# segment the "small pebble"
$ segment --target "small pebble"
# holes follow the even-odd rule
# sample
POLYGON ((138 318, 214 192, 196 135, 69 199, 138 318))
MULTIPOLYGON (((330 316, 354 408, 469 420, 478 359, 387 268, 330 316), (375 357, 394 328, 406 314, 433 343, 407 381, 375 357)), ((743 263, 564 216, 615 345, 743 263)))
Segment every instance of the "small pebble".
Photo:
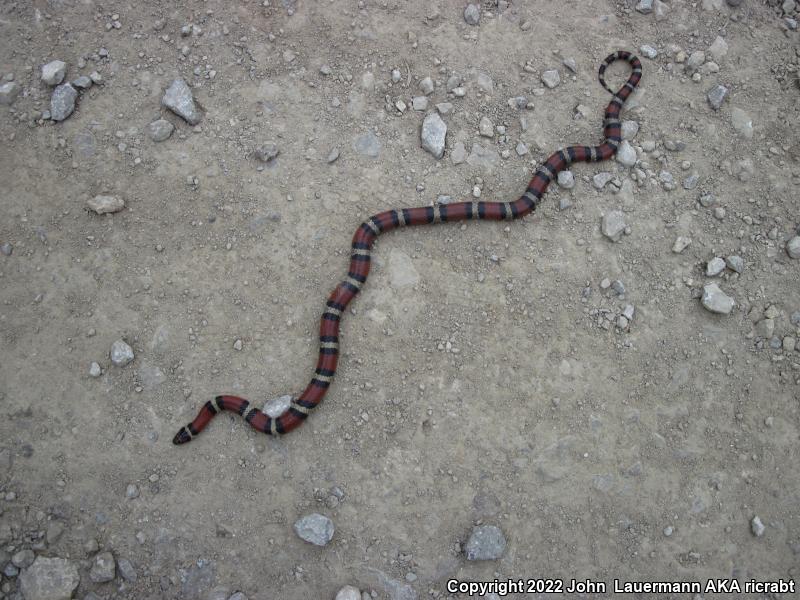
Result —
POLYGON ((719 257, 715 257, 707 263, 706 271, 706 275, 710 277, 714 277, 718 275, 724 271, 725 267, 725 260, 719 257))
POLYGON ((752 518, 751 523, 751 530, 753 534, 757 537, 763 536, 765 531, 765 527, 761 520, 757 515, 752 518))
POLYGON ((134 360, 134 353, 132 348, 127 343, 120 339, 114 342, 112 345, 110 353, 111 360, 113 364, 119 367, 124 367, 134 360))

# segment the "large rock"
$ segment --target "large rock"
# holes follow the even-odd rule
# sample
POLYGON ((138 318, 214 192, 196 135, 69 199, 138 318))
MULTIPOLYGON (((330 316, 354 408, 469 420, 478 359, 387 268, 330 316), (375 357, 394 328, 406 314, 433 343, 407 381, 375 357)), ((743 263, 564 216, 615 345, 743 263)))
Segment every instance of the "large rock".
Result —
POLYGON ((67 84, 60 85, 55 88, 51 97, 51 106, 50 110, 52 120, 57 121, 63 121, 71 115, 75 107, 75 103, 78 93, 68 82, 67 84))
POLYGON ((127 343, 120 339, 114 342, 111 349, 110 356, 113 364, 119 367, 123 367, 133 361, 135 357, 133 350, 127 343))
POLYGON ((63 61, 55 60, 42 66, 41 80, 48 85, 54 86, 60 84, 64 79, 66 72, 66 65, 63 61))
POLYGON ((614 242, 619 241, 625 231, 626 225, 624 218, 624 214, 620 211, 612 211, 602 216, 601 228, 602 233, 609 239, 614 242))
POLYGON ((793 259, 800 259, 800 236, 795 236, 788 241, 786 245, 786 250, 788 255, 793 259))
POLYGON ((200 121, 202 116, 195 104, 191 90, 188 85, 184 80, 179 78, 174 80, 166 91, 162 99, 162 104, 176 114, 192 125, 197 125, 200 121))
POLYGON ((112 553, 106 551, 96 555, 89 573, 90 580, 96 583, 110 582, 114 579, 116 572, 116 563, 112 553))
POLYGON ((23 571, 19 579, 19 587, 25 600, 70 600, 74 591, 78 587, 80 580, 77 565, 63 558, 47 558, 39 556, 31 566, 23 571))
POLYGON ((485 525, 474 528, 466 545, 465 550, 467 560, 492 560, 499 559, 503 554, 505 550, 507 542, 503 533, 498 527, 491 525, 485 525))
POLYGON ((317 513, 312 513, 301 518, 294 523, 294 529, 297 535, 303 540, 318 546, 324 546, 328 544, 333 536, 335 531, 333 522, 329 518, 317 513))
POLYGON ((87 207, 98 214, 114 213, 122 210, 125 206, 124 200, 115 196, 99 195, 87 201, 87 207))
POLYGON ((726 295, 715 283, 704 285, 701 302, 704 307, 711 312, 721 314, 729 314, 732 310, 735 303, 734 299, 726 295))
POLYGON ((421 147, 432 154, 435 158, 440 159, 444 154, 447 125, 436 112, 432 112, 427 115, 423 121, 421 131, 421 147))

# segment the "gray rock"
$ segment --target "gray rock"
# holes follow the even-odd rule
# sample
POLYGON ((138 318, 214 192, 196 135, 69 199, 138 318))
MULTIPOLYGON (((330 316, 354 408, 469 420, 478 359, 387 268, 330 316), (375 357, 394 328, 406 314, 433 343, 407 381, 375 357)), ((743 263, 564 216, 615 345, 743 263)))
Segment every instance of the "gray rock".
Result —
POLYGON ((96 362, 92 362, 89 369, 89 375, 94 378, 100 377, 102 373, 102 369, 100 365, 96 362))
POLYGON ((479 24, 481 16, 480 6, 475 4, 468 4, 464 11, 464 20, 470 25, 475 26, 479 24))
POLYGON ((114 342, 112 345, 110 353, 111 360, 113 364, 119 367, 124 367, 134 360, 134 353, 132 348, 127 343, 120 339, 114 342))
POLYGON ((560 171, 557 178, 558 185, 565 189, 572 189, 575 185, 575 181, 574 174, 568 170, 560 171))
POLYGON ((602 172, 593 176, 593 185, 599 190, 603 189, 607 183, 613 179, 613 174, 609 172, 602 172))
POLYGON ((440 159, 444 153, 447 128, 446 124, 436 112, 432 112, 427 115, 423 121, 421 129, 421 142, 422 148, 432 154, 435 158, 440 159))
POLYGON ((560 84, 560 75, 558 70, 545 70, 541 76, 541 80, 548 88, 552 89, 560 84))
POLYGON ((706 270, 706 276, 713 277, 717 276, 723 272, 725 268, 725 260, 719 257, 715 257, 707 263, 706 270))
POLYGON ((492 94, 494 90, 493 81, 490 76, 484 73, 479 73, 477 76, 476 82, 479 88, 483 91, 488 94, 492 94))
POLYGON ((381 149, 381 144, 378 138, 372 131, 368 131, 368 132, 358 137, 355 141, 353 145, 354 150, 359 154, 373 158, 377 158, 379 156, 381 149))
POLYGON ((800 259, 800 236, 795 236, 788 241, 786 245, 786 251, 790 258, 795 259, 800 259))
POLYGON ((726 295, 715 283, 704 285, 701 302, 704 307, 711 312, 719 314, 729 314, 732 310, 735 304, 734 299, 726 295))
POLYGON ((728 52, 728 45, 724 38, 717 36, 714 41, 709 48, 708 51, 711 56, 713 60, 719 63, 725 58, 728 52))
POLYGON ((694 71, 698 69, 705 61, 705 52, 699 50, 691 53, 686 63, 686 67, 689 72, 694 71))
POLYGON ((90 77, 83 75, 73 80, 72 85, 77 88, 82 89, 87 89, 89 88, 94 84, 90 77))
POLYGON ((775 330, 775 320, 771 318, 764 318, 757 322, 755 326, 755 334, 760 338, 765 339, 769 339, 773 337, 775 330))
POLYGON ((419 88, 426 96, 432 94, 434 91, 434 82, 430 76, 424 78, 420 81, 419 88))
POLYGON ((577 73, 577 65, 575 59, 571 57, 566 57, 561 63, 568 68, 572 73, 577 73))
POLYGON ((622 312, 622 316, 624 316, 629 322, 632 321, 635 313, 635 308, 632 304, 627 304, 624 308, 622 312))
POLYGON ((231 595, 227 600, 248 600, 248 598, 243 592, 239 591, 231 595))
POLYGON ((134 566, 128 559, 124 558, 120 558, 117 564, 120 576, 126 581, 132 583, 136 582, 138 576, 134 566))
POLYGON ((612 211, 602 216, 601 227, 602 233, 609 239, 614 242, 619 241, 625 231, 626 225, 623 212, 618 211, 612 211))
POLYGON ((0 253, 1 253, 5 256, 11 256, 13 252, 13 245, 7 242, 3 242, 5 243, 0 244, 0 253))
POLYGON ((0 105, 11 105, 15 100, 21 91, 21 87, 16 82, 12 81, 11 82, 7 82, 0 85, 0 105))
POLYGON ((416 111, 423 111, 427 110, 428 106, 428 100, 427 96, 417 96, 412 99, 412 109, 416 111))
POLYGON ((254 149, 254 156, 261 162, 267 163, 275 159, 279 155, 280 151, 274 142, 267 142, 254 149))
POLYGON ((653 46, 646 44, 640 45, 640 51, 642 55, 649 59, 654 59, 658 56, 658 51, 653 46))
POLYGON ((51 119, 58 122, 62 121, 69 117, 73 112, 75 107, 75 102, 79 93, 68 83, 57 86, 52 93, 50 107, 51 119))
POLYGON ((503 533, 498 527, 491 525, 473 527, 470 537, 465 546, 465 553, 467 560, 495 560, 501 558, 505 550, 507 542, 503 533))
POLYGON ((23 571, 18 581, 20 590, 25 600, 70 600, 73 593, 80 583, 80 579, 77 566, 73 563, 63 558, 46 558, 39 556, 30 567, 23 571))
POLYGON ((765 527, 761 520, 757 515, 752 518, 751 523, 751 530, 753 534, 757 537, 762 537, 765 531, 765 527))
POLYGON ((124 200, 115 196, 103 195, 99 195, 87 201, 88 208, 98 214, 116 213, 122 210, 125 206, 124 200))
POLYGON ((162 99, 162 104, 176 114, 192 125, 197 125, 200 121, 202 116, 195 104, 191 90, 186 82, 183 79, 179 78, 173 81, 166 91, 162 99))
POLYGON ((797 311, 793 312, 790 318, 790 322, 794 325, 796 326, 800 326, 800 311, 797 311))
POLYGON ((743 258, 737 255, 730 255, 725 260, 726 266, 731 270, 737 273, 742 273, 744 269, 744 262, 743 258))
POLYGON ((522 142, 518 142, 516 146, 515 145, 515 150, 518 155, 519 156, 523 156, 529 153, 529 148, 522 142))
POLYGON ((460 164, 466 161, 467 157, 467 152, 465 147, 462 142, 456 142, 453 146, 450 156, 451 160, 454 165, 460 164))
POLYGON ((672 248, 672 253, 682 253, 692 242, 691 238, 684 236, 678 236, 675 241, 672 248))
POLYGON ((480 119, 479 126, 479 134, 484 137, 491 138, 494 136, 494 125, 488 117, 484 116, 480 119))
POLYGON ((95 85, 102 85, 104 81, 102 75, 96 71, 93 71, 89 76, 92 81, 95 85))
POLYGON ((24 549, 19 551, 12 555, 11 560, 12 564, 20 569, 24 569, 32 565, 36 557, 34 552, 30 549, 24 549))
POLYGON ((18 567, 17 567, 10 562, 5 565, 2 571, 3 575, 8 578, 12 578, 18 576, 20 571, 18 567))
POLYGON ((640 127, 638 122, 631 120, 624 120, 621 124, 621 130, 622 136, 624 140, 630 140, 636 137, 638 133, 640 127))
POLYGON ((333 147, 335 148, 332 148, 328 155, 326 160, 329 164, 334 162, 338 159, 340 155, 340 151, 338 147, 333 147))
POLYGON ((95 583, 102 583, 114 580, 116 572, 116 563, 113 555, 109 552, 105 551, 96 555, 93 561, 89 574, 90 580, 95 583))
POLYGON ((453 107, 452 103, 446 102, 436 104, 436 108, 439 113, 443 115, 449 114, 452 111, 453 107))
POLYGON ((720 109, 729 92, 728 88, 722 85, 717 85, 708 92, 707 97, 709 104, 715 111, 720 109))
POLYGON ((637 11, 643 14, 648 14, 652 12, 653 8, 653 0, 640 0, 635 7, 636 11, 637 11))
POLYGON ((152 141, 157 142, 161 142, 167 140, 172 134, 174 130, 174 125, 170 122, 164 119, 158 119, 150 123, 147 127, 147 132, 152 141))
POLYGON ((616 294, 620 296, 624 295, 626 290, 624 284, 621 280, 614 280, 611 284, 611 288, 616 294))
POLYGON ((301 518, 294 523, 294 529, 299 538, 310 543, 320 546, 324 546, 328 544, 334 535, 334 524, 329 518, 317 513, 312 513, 301 518))
POLYGON ((126 491, 126 497, 129 499, 135 499, 139 497, 140 493, 138 486, 132 483, 127 486, 126 491))
POLYGON ((291 395, 285 395, 268 400, 264 405, 263 412, 272 418, 276 418, 282 415, 288 410, 293 398, 291 395))
POLYGON ((41 78, 44 83, 51 86, 55 86, 63 82, 66 72, 66 65, 63 61, 55 60, 42 66, 41 78))
POLYGON ((480 143, 474 143, 472 146, 471 151, 466 160, 470 166, 483 168, 489 170, 495 166, 499 160, 499 156, 497 152, 494 148, 484 148, 480 143))
POLYGON ((693 172, 683 180, 682 184, 684 189, 689 190, 695 189, 699 181, 699 173, 693 172))
POLYGON ((751 139, 753 135, 753 121, 749 114, 740 108, 735 107, 731 109, 731 122, 734 130, 746 139, 751 139))
POLYGON ((619 163, 627 167, 631 167, 635 165, 637 160, 637 155, 635 150, 631 144, 627 140, 623 140, 620 144, 615 157, 619 163))
POLYGON ((46 532, 46 539, 47 543, 51 545, 57 542, 61 537, 65 529, 65 525, 59 521, 53 521, 48 524, 46 532))
POLYGON ((337 593, 334 600, 361 600, 362 598, 361 591, 357 588, 353 586, 348 585, 341 588, 337 593))

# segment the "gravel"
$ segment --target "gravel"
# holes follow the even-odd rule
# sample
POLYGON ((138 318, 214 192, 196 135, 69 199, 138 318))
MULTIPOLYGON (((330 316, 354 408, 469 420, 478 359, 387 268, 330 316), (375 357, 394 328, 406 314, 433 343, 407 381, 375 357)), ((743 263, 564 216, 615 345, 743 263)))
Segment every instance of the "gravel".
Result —
POLYGON ((317 513, 312 513, 301 518, 294 523, 294 529, 297 535, 305 541, 318 546, 325 546, 330 542, 334 534, 335 529, 333 523, 329 518, 317 513))
POLYGON ((124 200, 116 196, 104 195, 99 195, 87 201, 88 208, 98 214, 116 213, 124 209, 125 205, 124 200))
POLYGON ((704 285, 701 301, 702 304, 708 311, 719 314, 729 314, 732 310, 735 304, 734 299, 726 295, 715 283, 704 285))
POLYGON ((72 114, 75 108, 75 104, 78 94, 71 84, 68 83, 57 86, 54 90, 51 97, 50 108, 51 119, 58 122, 65 120, 72 114))
POLYGON ((484 525, 473 528, 473 529, 465 547, 465 553, 467 560, 495 560, 501 558, 505 551, 507 543, 504 534, 498 527, 491 525, 484 525))
POLYGON ((196 106, 191 90, 186 82, 179 77, 172 82, 165 92, 162 98, 162 104, 191 125, 197 125, 201 120, 201 114, 196 106))
POLYGON ((436 158, 441 159, 444 153, 447 130, 447 126, 437 112, 431 112, 424 118, 421 129, 421 147, 436 158))

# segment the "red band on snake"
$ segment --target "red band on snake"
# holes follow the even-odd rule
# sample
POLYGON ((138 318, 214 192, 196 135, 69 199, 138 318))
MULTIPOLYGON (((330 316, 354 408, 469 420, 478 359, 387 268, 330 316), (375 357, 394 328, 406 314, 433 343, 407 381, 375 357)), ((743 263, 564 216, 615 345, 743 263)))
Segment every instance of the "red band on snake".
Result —
POLYGON ((520 198, 512 202, 492 202, 474 201, 424 207, 390 210, 376 214, 360 225, 353 236, 351 261, 346 278, 330 293, 320 324, 318 361, 313 378, 301 395, 293 399, 287 411, 275 418, 270 417, 243 398, 231 395, 220 395, 205 404, 195 419, 176 434, 172 443, 181 444, 189 442, 205 428, 215 415, 224 410, 239 413, 255 430, 268 434, 284 434, 298 427, 322 401, 335 375, 339 350, 339 322, 347 307, 366 282, 370 267, 370 256, 373 243, 379 234, 401 227, 468 220, 493 220, 516 219, 531 213, 540 201, 552 181, 573 162, 597 162, 613 158, 621 141, 621 127, 620 114, 623 104, 640 82, 643 67, 638 58, 625 51, 618 51, 607 57, 599 67, 599 79, 604 88, 614 95, 604 114, 604 142, 597 146, 571 146, 555 152, 537 169, 526 190, 520 198), (627 62, 632 70, 627 82, 615 93, 605 83, 604 75, 608 66, 618 60, 627 62))

